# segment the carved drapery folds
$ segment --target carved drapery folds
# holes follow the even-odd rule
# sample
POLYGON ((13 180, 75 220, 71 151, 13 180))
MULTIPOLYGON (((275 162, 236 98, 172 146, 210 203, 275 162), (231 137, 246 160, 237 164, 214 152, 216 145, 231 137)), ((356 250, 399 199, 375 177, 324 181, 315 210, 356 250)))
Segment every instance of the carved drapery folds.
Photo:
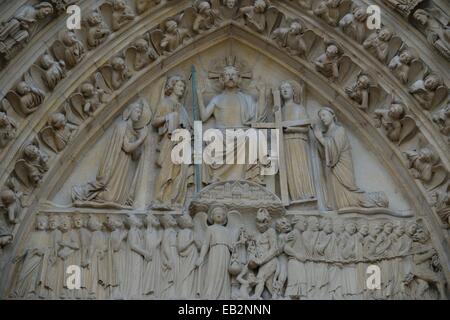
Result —
MULTIPOLYGON (((174 298, 327 298, 445 298, 444 280, 437 257, 424 226, 393 220, 399 213, 389 208, 390 200, 383 192, 369 192, 357 183, 347 126, 336 122, 335 106, 310 121, 311 108, 302 98, 309 81, 300 90, 296 80, 284 81, 278 88, 271 90, 248 74, 234 65, 228 65, 216 75, 210 71, 208 80, 238 77, 230 101, 237 98, 243 108, 223 116, 210 113, 217 126, 230 123, 231 116, 245 114, 236 122, 245 127, 282 128, 285 163, 292 168, 301 157, 303 167, 285 178, 287 202, 280 201, 282 179, 277 175, 274 194, 263 192, 271 187, 245 176, 220 184, 214 174, 200 185, 206 189, 191 198, 193 166, 172 164, 170 133, 179 128, 191 129, 191 99, 187 72, 182 76, 167 74, 160 101, 151 108, 143 101, 131 103, 112 131, 95 176, 87 183, 73 187, 70 211, 76 207, 93 212, 91 217, 67 216, 38 219, 35 233, 17 261, 17 272, 11 298, 174 298), (144 217, 111 215, 105 219, 95 210, 112 209, 133 214, 136 209, 137 187, 143 177, 144 166, 154 165, 144 155, 159 154, 151 195, 146 193, 146 213, 158 213, 144 217), (364 289, 365 266, 374 262, 400 272, 401 280, 389 274, 378 297, 364 289), (79 262, 89 275, 80 292, 71 292, 63 286, 64 267, 79 262), (271 214, 279 215, 304 202, 311 203, 322 215, 272 218, 271 214), (257 232, 236 229, 233 220, 257 207, 261 208, 253 218, 257 232), (327 219, 322 213, 377 214, 376 218, 354 222, 337 216, 327 219), (210 212, 209 222, 200 211, 218 203, 228 208, 210 212), (183 213, 190 206, 192 216, 170 216, 174 212, 183 213), (267 120, 277 118, 275 106, 281 109, 281 122, 267 120), (29 268, 41 269, 40 274, 27 274, 29 268), (208 265, 207 255, 213 256, 216 265, 208 265), (336 274, 340 274, 343 283, 333 282, 336 274), (161 138, 157 148, 152 141, 157 135, 161 138), (105 274, 92 272, 96 268, 108 270, 105 274), (312 276, 312 270, 317 270, 321 280, 312 276), (378 222, 378 214, 390 215, 378 222), (272 103, 278 93, 279 104, 272 103), (242 84, 249 79, 252 87, 242 84), (204 286, 202 277, 209 279, 204 286)), ((33 193, 41 184, 53 163, 60 162, 70 143, 84 130, 108 107, 119 108, 120 94, 136 84, 137 79, 156 66, 164 68, 166 59, 225 25, 232 25, 229 30, 265 41, 270 51, 283 50, 302 68, 315 72, 335 90, 337 103, 346 102, 364 125, 377 127, 394 155, 400 155, 443 226, 449 226, 448 173, 445 150, 436 150, 449 136, 448 85, 440 70, 432 70, 416 52, 414 43, 404 43, 393 25, 383 25, 379 31, 367 31, 367 9, 350 1, 290 1, 295 10, 289 12, 276 1, 195 1, 186 8, 122 42, 119 49, 98 60, 95 55, 143 20, 145 12, 172 5, 176 1, 115 0, 104 2, 87 12, 82 30, 59 32, 30 63, 4 93, 0 107, 0 156, 24 132, 28 121, 33 124, 34 138, 23 144, 20 153, 13 157, 5 178, 18 178, 17 187, 5 183, 0 195, 0 210, 7 219, 0 226, 0 248, 10 244, 18 228, 22 211, 22 191, 33 193), (70 84, 78 69, 87 67, 93 57, 98 64, 72 88, 70 84), (34 117, 61 96, 65 100, 37 124, 34 117), (356 56, 367 49, 370 68, 356 56), (434 128, 442 134, 424 143, 434 128), (69 88, 73 91, 61 95, 58 88, 69 88), (346 37, 351 42, 351 50, 344 45, 346 37), (300 6, 302 18, 295 14, 300 6)), ((28 6, 22 12, 34 19, 24 30, 20 14, 0 25, 0 55, 8 61, 28 42, 51 16, 68 6, 69 1, 49 1, 50 5, 28 6)), ((448 60, 448 25, 442 17, 425 8, 414 11, 419 1, 385 1, 419 24, 431 47, 448 60)), ((225 90, 216 93, 206 106, 201 87, 198 95, 204 108, 216 111, 231 104, 223 95, 225 90)))
POLYGON ((429 232, 420 221, 354 218, 330 218, 314 216, 295 215, 291 217, 274 217, 264 208, 249 215, 253 228, 240 224, 241 212, 216 204, 209 211, 175 216, 166 214, 141 216, 133 215, 69 215, 63 214, 37 215, 35 225, 24 248, 14 259, 18 275, 8 296, 15 298, 94 299, 122 298, 158 299, 162 298, 253 299, 263 298, 312 299, 428 299, 446 299, 445 282, 437 253, 430 242, 429 232), (80 290, 66 290, 64 265, 81 265, 85 277, 80 290), (366 266, 375 263, 384 266, 380 290, 369 290, 366 286, 366 266))

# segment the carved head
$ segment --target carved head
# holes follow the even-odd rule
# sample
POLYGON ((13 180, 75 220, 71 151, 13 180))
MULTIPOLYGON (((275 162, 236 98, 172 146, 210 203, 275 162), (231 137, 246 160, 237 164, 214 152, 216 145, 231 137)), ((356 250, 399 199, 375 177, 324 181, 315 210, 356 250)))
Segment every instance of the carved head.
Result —
POLYGON ((101 15, 98 11, 94 10, 94 12, 93 10, 89 16, 88 15, 87 22, 88 22, 89 26, 93 27, 99 25, 103 22, 103 19, 101 15))
POLYGON ((134 44, 135 47, 138 52, 147 52, 147 51, 149 47, 148 42, 144 39, 138 39, 134 44))
POLYGON ((291 223, 290 222, 286 217, 283 217, 276 220, 275 227, 276 231, 281 234, 282 233, 289 233, 292 229, 291 223))
POLYGON ((233 9, 235 7, 237 0, 224 0, 224 5, 229 9, 233 9))
POLYGON ((0 202, 4 205, 2 206, 8 207, 16 202, 16 195, 14 191, 10 189, 5 189, 0 192, 0 202))
POLYGON ((399 102, 393 102, 390 107, 389 110, 388 114, 392 119, 396 119, 397 120, 403 118, 405 114, 405 109, 404 105, 399 102))
POLYGON ((235 66, 232 65, 228 65, 224 67, 223 71, 220 76, 220 81, 222 84, 224 88, 230 88, 230 89, 238 87, 241 81, 241 77, 239 69, 235 66))
POLYGON ((50 215, 48 219, 48 226, 49 230, 56 230, 59 226, 59 217, 55 215, 50 215))
POLYGON ((43 55, 40 61, 41 66, 46 70, 48 70, 55 62, 54 58, 49 54, 47 53, 43 55))
POLYGON ((419 160, 426 163, 431 163, 433 162, 434 154, 432 150, 428 148, 425 147, 420 149, 418 155, 419 160))
POLYGON ((160 227, 161 225, 160 221, 157 216, 153 215, 154 214, 150 214, 146 216, 145 220, 144 220, 147 227, 151 226, 155 228, 160 227))
POLYGON ((370 84, 370 80, 368 76, 366 74, 362 74, 358 76, 357 83, 358 88, 362 89, 366 89, 368 88, 370 84))
POLYGON ((435 91, 442 83, 440 77, 435 74, 431 74, 427 76, 426 77, 424 80, 424 85, 427 90, 431 91, 435 91))
POLYGON ((67 32, 66 31, 62 37, 62 40, 63 44, 70 47, 71 46, 75 44, 78 40, 76 35, 73 31, 69 30, 67 32))
POLYGON ((302 32, 303 28, 303 27, 300 22, 296 21, 293 21, 290 26, 289 31, 289 33, 294 35, 298 35, 302 32))
POLYGON ((369 233, 369 227, 367 223, 363 223, 359 225, 359 233, 364 236, 367 236, 369 233))
POLYGON ((100 231, 102 228, 102 224, 98 218, 94 215, 90 215, 89 219, 87 223, 88 229, 92 231, 100 231))
POLYGON ((113 9, 116 11, 122 11, 126 9, 126 3, 122 0, 113 0, 113 9))
POLYGON ((192 218, 189 214, 183 214, 182 216, 178 217, 177 221, 180 228, 185 229, 190 229, 194 227, 194 226, 192 218))
POLYGON ((337 57, 339 54, 339 50, 337 46, 332 44, 327 46, 325 54, 329 59, 333 59, 337 57))
POLYGON ((50 116, 49 121, 49 125, 55 129, 57 130, 62 129, 65 127, 67 121, 65 115, 61 113, 54 113, 50 116))
POLYGON ((266 0, 255 0, 254 5, 255 12, 259 13, 263 13, 266 10, 267 6, 266 0))
POLYGON ((353 10, 353 15, 356 20, 360 22, 363 22, 367 17, 367 13, 365 9, 359 6, 356 6, 353 10))
POLYGON ((205 1, 203 1, 199 3, 197 8, 199 13, 204 14, 202 13, 207 13, 211 10, 211 6, 209 2, 205 1))
POLYGON ((411 63, 414 58, 413 54, 408 50, 404 50, 400 53, 399 57, 400 61, 404 64, 409 65, 411 63))
POLYGON ((420 24, 425 25, 428 23, 429 14, 424 10, 423 9, 419 9, 415 11, 413 16, 420 24))
POLYGON ((53 14, 54 10, 52 5, 50 3, 46 2, 43 2, 35 6, 36 10, 37 8, 37 18, 41 20, 42 19, 44 19, 49 16, 53 14))
POLYGON ((84 225, 84 221, 82 215, 78 214, 75 214, 72 218, 73 226, 75 229, 79 229, 83 227, 84 225))
POLYGON ((47 229, 48 225, 48 217, 43 215, 39 215, 36 217, 35 226, 36 230, 40 230, 42 231, 47 229))
POLYGON ((162 225, 164 229, 173 228, 177 226, 177 223, 175 219, 172 215, 168 214, 165 214, 160 217, 161 226, 162 225))
POLYGON ((165 95, 168 96, 174 96, 178 99, 180 99, 184 96, 186 89, 186 83, 185 78, 179 75, 173 75, 175 76, 170 76, 167 80, 165 86, 165 95))
POLYGON ((22 82, 19 82, 16 88, 17 93, 22 96, 23 96, 31 92, 31 87, 24 81, 20 81, 22 82))
POLYGON ((379 39, 383 40, 384 41, 388 41, 392 38, 393 34, 393 33, 390 28, 385 27, 381 29, 378 35, 379 39))
POLYGON ((379 222, 375 222, 370 226, 370 230, 369 234, 373 237, 375 237, 381 232, 382 228, 381 224, 379 222))
POLYGON ((122 71, 126 69, 126 64, 123 58, 121 57, 115 57, 111 62, 112 68, 117 71, 122 71))
POLYGON ((395 227, 394 232, 397 237, 400 237, 405 234, 405 228, 402 223, 397 223, 395 227))
POLYGON ((421 228, 415 233, 414 238, 414 240, 419 242, 422 244, 424 244, 428 242, 430 238, 430 234, 425 230, 422 228, 421 228))
POLYGON ((141 228, 143 224, 141 220, 135 215, 133 214, 131 214, 127 216, 125 220, 126 224, 128 227, 130 229, 134 227, 137 228, 141 228))
POLYGON ((30 143, 30 144, 27 145, 24 150, 24 157, 29 160, 35 160, 39 158, 40 156, 40 152, 39 148, 35 145, 30 143))
POLYGON ((5 112, 1 111, 0 112, 0 127, 4 128, 5 127, 9 124, 9 120, 7 114, 5 112))
POLYGON ((178 27, 178 23, 174 20, 167 20, 165 24, 165 28, 168 33, 173 33, 177 31, 178 27))
POLYGON ((270 228, 271 222, 272 220, 270 214, 267 209, 263 208, 259 208, 256 215, 256 227, 258 231, 262 233, 266 231, 270 228))
POLYGON ((85 83, 81 85, 80 90, 82 94, 85 98, 89 98, 93 96, 95 92, 95 87, 90 83, 85 83))
POLYGON ((294 228, 300 231, 301 232, 305 231, 307 227, 307 223, 305 217, 300 215, 296 215, 292 220, 293 225, 294 223, 294 228))
POLYGON ((331 124, 336 122, 336 117, 335 113, 331 108, 327 107, 324 107, 320 109, 318 113, 318 116, 323 125, 326 127, 330 126, 331 124))
POLYGON ((67 216, 62 216, 60 219, 60 223, 59 227, 61 231, 66 232, 70 229, 72 225, 71 223, 71 219, 67 216))
POLYGON ((412 222, 408 222, 406 226, 406 233, 407 233, 409 237, 413 237, 416 233, 419 228, 419 225, 414 221, 410 221, 412 222))
POLYGON ((388 222, 384 224, 383 231, 388 234, 391 234, 393 231, 393 224, 390 222, 388 222))
POLYGON ((225 225, 227 222, 227 212, 225 207, 220 205, 216 206, 214 206, 210 211, 208 217, 208 219, 209 223, 214 224, 225 225))
POLYGON ((334 224, 334 226, 333 230, 336 235, 342 234, 343 233, 345 228, 343 223, 342 222, 338 222, 334 224))
POLYGON ((331 234, 333 231, 333 227, 332 220, 327 218, 324 218, 322 221, 322 230, 327 234, 331 234))
POLYGON ((143 107, 142 103, 136 102, 129 106, 129 119, 134 123, 138 122, 141 118, 143 111, 143 107))
POLYGON ((355 223, 350 221, 351 222, 348 222, 345 226, 345 230, 348 234, 352 235, 356 233, 357 229, 357 227, 355 223))
POLYGON ((309 217, 308 218, 308 230, 313 231, 318 231, 320 226, 319 221, 317 218, 318 217, 311 216, 309 217))

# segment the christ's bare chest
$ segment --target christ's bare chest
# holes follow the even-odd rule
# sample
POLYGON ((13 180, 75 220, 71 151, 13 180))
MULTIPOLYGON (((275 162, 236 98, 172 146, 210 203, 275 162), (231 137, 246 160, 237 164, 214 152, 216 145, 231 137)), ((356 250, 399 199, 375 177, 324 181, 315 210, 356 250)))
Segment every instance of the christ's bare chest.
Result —
POLYGON ((245 125, 242 123, 241 112, 241 102, 237 94, 223 94, 218 96, 216 100, 214 112, 214 116, 218 127, 225 127, 227 128, 232 127, 241 127, 245 125))

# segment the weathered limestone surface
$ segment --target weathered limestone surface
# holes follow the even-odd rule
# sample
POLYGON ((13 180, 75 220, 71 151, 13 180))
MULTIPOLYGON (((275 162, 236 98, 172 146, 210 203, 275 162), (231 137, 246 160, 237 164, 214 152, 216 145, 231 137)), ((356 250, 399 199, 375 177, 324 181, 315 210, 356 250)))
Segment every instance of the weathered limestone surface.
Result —
MULTIPOLYGON (((442 1, 386 1, 344 0, 334 1, 254 0, 234 1, 116 0, 94 1, 49 0, 0 3, 0 225, 0 298, 9 299, 444 299, 450 298, 450 203, 449 198, 450 140, 449 135, 450 37, 448 11, 442 1), (177 164, 170 160, 177 129, 194 130, 194 121, 224 134, 229 129, 278 129, 279 158, 277 174, 265 174, 272 163, 265 157, 248 164, 177 164), (82 29, 67 31, 65 9, 73 3, 82 8, 82 29), (368 29, 366 8, 370 4, 380 5, 383 23, 378 31, 368 29), (372 264, 381 268, 381 287, 375 291, 366 286, 366 268, 372 264), (67 287, 67 267, 75 265, 81 269, 81 288, 73 291, 67 287)), ((239 143, 214 155, 221 158, 248 153, 248 146, 239 143)), ((245 138, 245 131, 236 132, 237 141, 245 138)))

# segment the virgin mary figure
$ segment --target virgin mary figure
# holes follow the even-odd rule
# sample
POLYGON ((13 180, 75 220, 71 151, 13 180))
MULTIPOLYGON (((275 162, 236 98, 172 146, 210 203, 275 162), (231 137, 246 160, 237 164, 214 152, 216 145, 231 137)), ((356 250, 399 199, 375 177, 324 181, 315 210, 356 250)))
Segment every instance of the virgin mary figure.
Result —
POLYGON ((123 118, 121 122, 117 124, 109 141, 106 148, 97 173, 96 181, 79 186, 74 186, 72 190, 72 198, 75 206, 103 207, 116 208, 128 208, 132 207, 134 203, 138 179, 142 176, 143 165, 142 156, 143 145, 148 134, 148 130, 147 126, 150 120, 150 111, 148 107, 144 106, 143 102, 138 102, 130 105, 123 114, 123 118))

